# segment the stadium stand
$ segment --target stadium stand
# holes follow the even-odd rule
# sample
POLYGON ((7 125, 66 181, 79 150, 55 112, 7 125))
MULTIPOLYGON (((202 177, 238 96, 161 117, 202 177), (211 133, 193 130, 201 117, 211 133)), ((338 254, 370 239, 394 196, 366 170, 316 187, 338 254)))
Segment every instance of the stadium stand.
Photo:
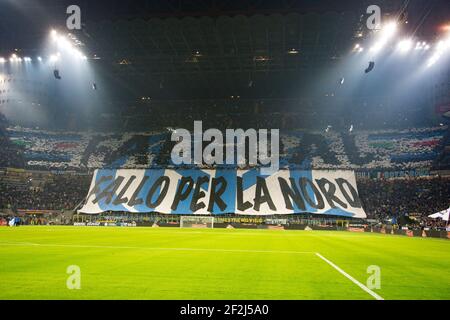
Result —
MULTIPOLYGON (((445 222, 428 219, 429 214, 448 208, 448 196, 450 192, 450 178, 436 177, 422 177, 420 178, 381 179, 358 179, 358 188, 362 202, 369 219, 375 219, 381 221, 418 227, 445 227, 445 222)), ((89 187, 91 175, 77 175, 73 173, 59 174, 46 173, 36 178, 37 174, 24 171, 19 174, 15 172, 3 172, 0 181, 0 209, 10 209, 14 211, 27 210, 34 212, 41 210, 54 211, 72 211, 84 198, 89 187)), ((287 220, 295 221, 298 217, 288 215, 287 220)), ((136 215, 130 215, 127 221, 136 220, 136 215)), ((176 217, 171 216, 171 221, 176 221, 176 217)), ((98 218, 104 218, 103 214, 98 218)))
POLYGON ((380 180, 362 179, 358 181, 358 189, 365 209, 369 218, 384 219, 398 218, 404 216, 421 216, 425 217, 438 211, 438 208, 446 209, 448 206, 448 197, 450 194, 450 178, 433 177, 435 178, 408 178, 391 180, 387 179, 380 180))
MULTIPOLYGON (((443 222, 426 218, 430 214, 447 208, 450 191, 450 179, 431 175, 431 169, 448 170, 450 162, 449 128, 445 126, 402 128, 396 127, 380 130, 328 130, 296 129, 293 123, 280 131, 280 167, 300 169, 351 169, 357 172, 359 192, 369 219, 407 225, 415 227, 443 228, 443 222), (399 179, 388 179, 391 177, 404 177, 399 179)), ((113 132, 85 131, 73 132, 11 126, 3 116, 0 120, 0 166, 1 170, 0 187, 0 208, 13 214, 25 210, 52 212, 72 212, 83 200, 88 190, 93 170, 97 168, 170 168, 175 166, 171 163, 170 153, 174 144, 170 139, 170 128, 162 127, 152 132, 113 132)), ((173 124, 186 127, 198 117, 207 118, 208 125, 225 128, 229 126, 243 128, 260 125, 268 127, 279 125, 280 120, 272 114, 259 115, 257 120, 246 114, 241 117, 229 117, 224 113, 209 115, 195 113, 190 119, 179 119, 173 124)), ((178 221, 176 216, 157 217, 143 214, 141 222, 157 220, 171 226, 178 221)), ((46 218, 34 216, 31 220, 23 220, 27 223, 47 223, 46 218)), ((285 217, 291 223, 298 223, 298 217, 285 217)), ((128 222, 135 217, 121 219, 128 222)))
POLYGON ((439 153, 435 160, 434 165, 435 168, 441 170, 450 170, 450 132, 448 131, 447 131, 444 137, 441 141, 439 150, 441 151, 439 153))
POLYGON ((13 171, 12 173, 3 173, 1 178, 0 187, 0 208, 7 208, 16 211, 20 209, 45 210, 73 210, 78 203, 85 197, 90 180, 90 176, 77 175, 73 174, 63 174, 61 175, 48 173, 29 173, 24 171, 19 173, 13 171))
MULTIPOLYGON (((445 160, 445 151, 448 147, 448 127, 438 127, 351 132, 291 130, 282 131, 281 138, 280 165, 285 168, 318 169, 353 169, 362 173, 377 170, 393 170, 400 179, 388 179, 387 175, 359 175, 358 186, 363 205, 369 219, 423 228, 442 228, 444 223, 426 218, 430 214, 447 208, 450 191, 450 179, 430 175, 428 170, 427 177, 413 177, 411 169, 431 169, 438 161, 441 167, 445 160)), ((2 166, 0 182, 0 209, 6 209, 13 214, 23 210, 56 212, 73 211, 84 199, 90 184, 92 168, 130 168, 171 167, 169 153, 173 146, 169 131, 112 133, 86 132, 61 132, 19 127, 2 128, 0 157, 2 166)), ((170 223, 176 222, 177 217, 156 218, 143 215, 142 222, 156 219, 170 223)), ((26 223, 46 223, 45 218, 33 218, 26 223)), ((299 217, 286 217, 294 225, 299 217)))
MULTIPOLYGON (((333 131, 323 132, 299 130, 282 130, 281 139, 280 166, 285 168, 318 169, 352 169, 356 170, 385 169, 407 170, 417 168, 431 167, 437 157, 441 156, 441 164, 448 160, 448 155, 441 152, 449 148, 442 145, 448 142, 446 126, 397 130, 359 131, 350 133, 333 131)), ((61 132, 40 130, 20 127, 8 127, 1 139, 3 147, 0 152, 3 167, 11 166, 39 170, 70 170, 85 171, 97 168, 145 168, 171 165, 169 153, 173 146, 169 131, 110 133, 61 132)))

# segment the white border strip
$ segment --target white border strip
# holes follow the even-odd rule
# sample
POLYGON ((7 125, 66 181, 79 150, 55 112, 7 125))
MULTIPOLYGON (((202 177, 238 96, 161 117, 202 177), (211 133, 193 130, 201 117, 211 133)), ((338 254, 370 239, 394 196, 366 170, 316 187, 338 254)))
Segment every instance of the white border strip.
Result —
POLYGON ((324 257, 320 253, 316 252, 316 255, 334 268, 358 286, 377 300, 385 300, 381 296, 374 292, 354 278, 347 273, 332 262, 324 257))

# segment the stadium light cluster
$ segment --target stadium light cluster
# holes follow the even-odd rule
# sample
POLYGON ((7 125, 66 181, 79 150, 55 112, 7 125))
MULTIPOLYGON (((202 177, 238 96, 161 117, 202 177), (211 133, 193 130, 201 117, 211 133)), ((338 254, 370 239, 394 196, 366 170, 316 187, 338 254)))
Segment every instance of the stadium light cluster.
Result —
POLYGON ((50 55, 49 60, 51 61, 49 62, 54 62, 58 60, 60 55, 59 53, 55 54, 50 55))
MULTIPOLYGON (((17 54, 13 54, 8 58, 10 59, 3 58, 5 57, 0 57, 0 64, 3 64, 9 61, 10 63, 25 62, 31 62, 35 60, 39 62, 45 61, 43 60, 45 59, 40 56, 35 57, 37 58, 28 57, 30 56, 22 57, 15 55, 17 54)), ((48 61, 53 62, 58 61, 61 55, 58 51, 58 53, 52 54, 48 56, 48 61)), ((87 60, 87 58, 81 51, 77 50, 78 51, 74 51, 74 55, 80 59, 83 60, 87 60)))
POLYGON ((362 52, 364 49, 361 45, 357 43, 357 45, 356 43, 353 49, 353 52, 362 52))
POLYGON ((22 60, 22 58, 17 56, 14 52, 14 55, 13 53, 9 59, 10 62, 21 62, 22 60))
POLYGON ((397 47, 401 52, 405 53, 409 51, 412 48, 413 44, 413 40, 409 38, 402 40, 398 43, 397 47))
POLYGON ((427 63, 427 67, 430 67, 435 64, 444 53, 445 52, 447 51, 447 53, 450 46, 450 37, 449 35, 448 39, 439 41, 435 48, 435 49, 432 55, 428 60, 427 63))
MULTIPOLYGON (((59 35, 57 31, 53 29, 50 33, 50 35, 53 41, 56 42, 59 48, 69 51, 72 55, 82 60, 87 60, 87 57, 78 47, 83 45, 74 35, 69 33, 67 37, 59 35)), ((7 59, 0 56, 0 64, 5 64, 8 60, 10 63, 25 62, 32 62, 34 58, 27 56, 25 57, 21 57, 14 53, 7 59)), ((58 51, 57 53, 51 54, 47 57, 49 62, 55 62, 59 60, 62 54, 58 51)), ((42 62, 44 60, 41 55, 35 58, 38 62, 42 62)))
POLYGON ((370 49, 370 51, 375 52, 379 52, 389 41, 396 33, 398 28, 397 29, 397 24, 394 22, 388 22, 379 32, 379 39, 375 43, 370 49))
MULTIPOLYGON (((12 54, 9 59, 5 59, 4 57, 0 57, 0 64, 3 64, 7 62, 8 60, 10 63, 23 62, 32 62, 33 60, 34 59, 28 56, 24 57, 17 56, 16 54, 12 54)), ((58 56, 57 54, 54 54, 49 56, 49 61, 53 61, 57 60, 58 56)), ((40 56, 37 56, 36 59, 37 61, 42 62, 43 60, 44 59, 40 56)))
POLYGON ((54 42, 56 42, 58 46, 65 50, 67 50, 77 57, 83 60, 86 60, 87 58, 77 47, 81 46, 82 44, 74 35, 70 33, 66 36, 62 35, 59 35, 57 31, 53 29, 51 32, 51 36, 54 42))
POLYGON ((424 41, 421 42, 419 41, 416 43, 415 50, 428 50, 430 49, 430 45, 428 44, 424 41))
MULTIPOLYGON (((429 67, 435 64, 444 54, 449 52, 450 44, 450 29, 446 31, 446 36, 441 40, 434 44, 430 44, 425 41, 415 39, 410 37, 399 39, 395 47, 396 51, 402 54, 406 54, 412 50, 417 51, 433 51, 427 61, 426 66, 429 67)), ((389 42, 395 42, 395 36, 398 31, 398 24, 395 22, 388 22, 375 34, 375 42, 370 46, 369 53, 376 54, 386 47, 389 42)), ((357 53, 361 53, 364 49, 361 43, 356 43, 352 49, 352 52, 357 53)))

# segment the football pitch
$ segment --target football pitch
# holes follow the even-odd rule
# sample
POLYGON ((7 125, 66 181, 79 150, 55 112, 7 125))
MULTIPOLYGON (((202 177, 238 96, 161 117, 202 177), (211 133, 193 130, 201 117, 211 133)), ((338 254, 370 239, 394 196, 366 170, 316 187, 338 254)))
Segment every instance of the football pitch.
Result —
POLYGON ((259 299, 450 299, 450 240, 363 233, 314 231, 155 228, 100 227, 24 226, 15 228, 0 228, 0 299, 259 299), (79 289, 73 288, 76 283, 80 285, 79 289))

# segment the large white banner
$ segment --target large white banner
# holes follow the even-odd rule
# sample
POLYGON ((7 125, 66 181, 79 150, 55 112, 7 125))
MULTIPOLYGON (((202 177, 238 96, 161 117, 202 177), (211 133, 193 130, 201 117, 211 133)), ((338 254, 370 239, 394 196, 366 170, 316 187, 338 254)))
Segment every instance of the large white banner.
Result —
POLYGON ((280 170, 270 175, 262 175, 259 169, 243 170, 209 170, 165 169, 132 170, 124 169, 112 170, 102 169, 95 171, 85 204, 78 212, 94 214, 107 211, 150 212, 173 214, 223 214, 227 213, 247 215, 263 215, 308 213, 338 215, 361 218, 366 217, 358 194, 354 171, 329 171, 313 170, 309 171, 293 170, 280 170))

